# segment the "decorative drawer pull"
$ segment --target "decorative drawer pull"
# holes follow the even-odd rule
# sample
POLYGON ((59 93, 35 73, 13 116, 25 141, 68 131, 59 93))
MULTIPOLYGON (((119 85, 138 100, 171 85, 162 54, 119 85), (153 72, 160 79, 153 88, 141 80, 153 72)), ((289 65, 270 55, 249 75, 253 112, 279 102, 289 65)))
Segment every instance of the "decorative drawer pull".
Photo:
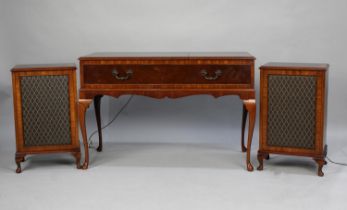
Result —
POLYGON ((115 69, 112 71, 112 74, 116 79, 121 80, 126 80, 130 79, 133 73, 134 72, 130 69, 126 71, 126 76, 120 76, 119 72, 115 69))
POLYGON ((222 71, 218 69, 218 70, 215 71, 213 76, 209 76, 208 72, 206 70, 202 70, 201 73, 202 76, 207 80, 216 80, 222 75, 222 71))

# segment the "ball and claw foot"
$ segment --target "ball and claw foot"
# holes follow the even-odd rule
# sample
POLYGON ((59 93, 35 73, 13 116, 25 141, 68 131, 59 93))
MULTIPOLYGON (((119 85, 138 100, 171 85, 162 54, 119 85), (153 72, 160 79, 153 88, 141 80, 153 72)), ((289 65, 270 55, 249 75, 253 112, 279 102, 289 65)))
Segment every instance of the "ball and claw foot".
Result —
POLYGON ((247 163, 247 170, 250 172, 252 172, 254 169, 251 163, 247 163))
POLYGON ((78 169, 82 169, 82 167, 80 163, 80 161, 79 157, 76 161, 76 168, 78 169))
POLYGON ((21 173, 22 171, 20 165, 19 165, 16 170, 16 173, 21 173))
POLYGON ((259 164, 259 166, 257 168, 258 171, 262 171, 263 169, 263 159, 269 157, 269 155, 267 154, 265 155, 261 153, 258 153, 257 157, 259 164))
POLYGON ((326 163, 327 162, 323 159, 315 159, 315 160, 318 165, 318 170, 317 172, 318 176, 323 177, 324 175, 323 170, 322 172, 323 167, 326 163))
POLYGON ((323 177, 324 175, 323 170, 322 172, 323 166, 324 166, 326 161, 324 160, 322 161, 318 161, 318 176, 323 177))
POLYGON ((88 169, 88 163, 84 162, 86 163, 83 163, 82 168, 84 170, 88 169))
POLYGON ((262 171, 263 169, 263 164, 260 164, 257 168, 258 171, 262 171))
POLYGON ((102 150, 102 146, 98 146, 96 150, 99 152, 103 151, 102 150))
POLYGON ((81 165, 80 162, 81 156, 80 152, 76 152, 71 154, 75 157, 75 161, 76 167, 77 169, 81 169, 81 165))
POLYGON ((25 157, 23 156, 16 155, 15 160, 17 166, 16 173, 21 173, 22 171, 21 166, 21 162, 24 162, 25 161, 25 157))

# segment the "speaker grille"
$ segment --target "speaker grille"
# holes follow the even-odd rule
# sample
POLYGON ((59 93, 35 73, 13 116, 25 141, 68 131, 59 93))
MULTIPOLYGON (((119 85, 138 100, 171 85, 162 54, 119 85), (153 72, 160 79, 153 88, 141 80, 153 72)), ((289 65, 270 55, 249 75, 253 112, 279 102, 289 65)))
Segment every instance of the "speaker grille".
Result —
POLYGON ((70 116, 68 76, 57 76, 50 75, 46 76, 23 76, 20 78, 21 90, 22 112, 24 144, 26 146, 62 145, 71 144, 70 116))
POLYGON ((269 146, 294 147, 308 149, 314 149, 315 145, 316 105, 316 77, 312 76, 298 76, 268 75, 268 112, 267 143, 269 146))

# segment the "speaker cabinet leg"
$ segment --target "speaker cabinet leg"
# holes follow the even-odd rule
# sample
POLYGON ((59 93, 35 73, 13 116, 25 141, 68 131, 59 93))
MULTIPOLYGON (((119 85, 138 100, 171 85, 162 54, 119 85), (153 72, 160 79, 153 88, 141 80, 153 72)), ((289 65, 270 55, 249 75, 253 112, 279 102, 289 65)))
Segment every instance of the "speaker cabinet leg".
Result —
POLYGON ((92 102, 92 100, 90 99, 79 99, 78 104, 79 119, 80 127, 82 135, 83 141, 84 146, 85 158, 83 165, 82 164, 82 169, 86 169, 88 168, 89 160, 89 152, 87 134, 85 122, 85 117, 86 111, 89 107, 92 102))
POLYGON ((267 160, 271 159, 270 158, 270 155, 268 154, 266 154, 264 158, 267 160))
POLYGON ((260 152, 258 150, 257 160, 258 158, 259 166, 258 165, 257 170, 262 171, 263 169, 263 163, 264 155, 260 152))
POLYGON ((98 152, 101 152, 103 147, 102 140, 102 135, 101 118, 100 112, 101 98, 104 96, 102 95, 98 95, 94 97, 94 105, 95 113, 96 117, 97 125, 99 140, 99 145, 97 149, 98 152))
POLYGON ((324 147, 324 152, 323 150, 324 154, 323 152, 324 158, 324 165, 327 165, 327 161, 325 159, 327 155, 328 150, 328 146, 326 144, 324 147))
POLYGON ((250 100, 245 100, 243 101, 244 105, 247 110, 249 114, 249 121, 248 132, 247 151, 247 170, 249 171, 253 171, 253 167, 250 161, 250 157, 252 140, 254 128, 255 123, 256 111, 256 103, 255 99, 248 99, 250 100))
POLYGON ((15 157, 15 161, 17 166, 16 173, 21 173, 22 171, 21 166, 21 162, 24 162, 25 160, 25 154, 20 154, 16 153, 15 157))
POLYGON ((317 172, 318 176, 323 177, 324 175, 323 171, 322 170, 322 169, 326 162, 324 158, 322 159, 314 159, 318 165, 318 169, 317 172))
POLYGON ((244 134, 246 125, 246 121, 248 113, 247 109, 246 108, 244 104, 243 106, 242 121, 241 139, 241 150, 242 152, 246 152, 247 150, 246 146, 245 148, 244 139, 244 134))
POLYGON ((80 158, 81 160, 81 153, 80 152, 76 152, 72 154, 75 158, 76 165, 77 169, 81 169, 80 158))

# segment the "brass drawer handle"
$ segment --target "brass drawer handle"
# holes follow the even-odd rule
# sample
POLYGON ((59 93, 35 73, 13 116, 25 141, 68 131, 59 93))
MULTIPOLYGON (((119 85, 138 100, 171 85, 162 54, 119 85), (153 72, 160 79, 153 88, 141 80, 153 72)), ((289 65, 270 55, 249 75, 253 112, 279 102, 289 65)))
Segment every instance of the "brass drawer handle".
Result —
POLYGON ((119 80, 124 80, 122 81, 130 79, 133 73, 134 72, 130 69, 126 71, 126 76, 120 76, 119 72, 115 69, 112 71, 112 74, 115 78, 119 80))
POLYGON ((208 72, 206 70, 202 70, 201 73, 202 76, 207 80, 216 80, 222 75, 222 71, 218 69, 218 70, 215 71, 213 76, 209 76, 208 72))

